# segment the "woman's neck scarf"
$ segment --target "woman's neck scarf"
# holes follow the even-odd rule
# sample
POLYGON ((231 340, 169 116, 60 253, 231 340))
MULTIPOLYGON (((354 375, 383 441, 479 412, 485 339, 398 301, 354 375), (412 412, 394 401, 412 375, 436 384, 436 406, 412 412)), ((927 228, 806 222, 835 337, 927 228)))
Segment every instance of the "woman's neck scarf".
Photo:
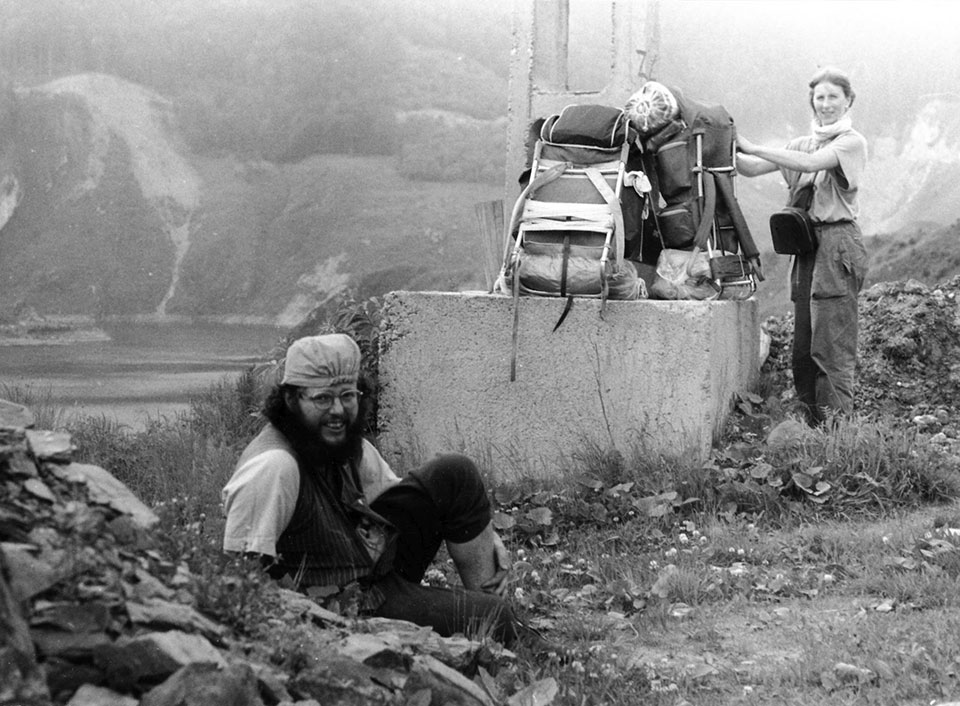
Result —
POLYGON ((819 145, 828 142, 843 133, 852 130, 852 117, 848 112, 835 122, 829 125, 820 125, 816 117, 812 122, 811 127, 812 133, 819 145))

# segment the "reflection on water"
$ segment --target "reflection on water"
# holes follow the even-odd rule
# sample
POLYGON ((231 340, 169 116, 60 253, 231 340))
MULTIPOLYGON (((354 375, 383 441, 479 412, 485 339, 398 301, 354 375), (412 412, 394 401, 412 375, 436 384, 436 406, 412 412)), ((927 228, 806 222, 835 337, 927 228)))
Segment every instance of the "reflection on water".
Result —
POLYGON ((112 340, 62 345, 8 346, 0 344, 0 384, 28 388, 46 395, 69 414, 105 415, 137 429, 148 419, 169 416, 187 408, 190 395, 207 389, 210 385, 233 377, 252 364, 268 359, 286 331, 270 326, 185 325, 181 324, 132 324, 105 328, 112 340))

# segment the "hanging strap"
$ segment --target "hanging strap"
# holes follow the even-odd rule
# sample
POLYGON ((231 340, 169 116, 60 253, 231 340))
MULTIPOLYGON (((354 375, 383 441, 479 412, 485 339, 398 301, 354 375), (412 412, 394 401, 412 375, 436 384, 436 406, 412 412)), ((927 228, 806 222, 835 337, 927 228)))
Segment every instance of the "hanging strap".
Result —
MULTIPOLYGON (((510 251, 510 242, 514 229, 519 221, 523 206, 526 201, 536 190, 560 177, 566 170, 572 166, 570 162, 563 162, 553 166, 536 176, 521 193, 514 206, 510 220, 506 225, 504 237, 504 257, 501 272, 501 276, 506 274, 511 264, 510 251)), ((515 258, 512 263, 513 271, 512 282, 514 311, 511 342, 510 381, 516 381, 519 327, 519 304, 520 300, 519 263, 515 258)), ((519 235, 516 244, 519 246, 519 235)))
POLYGON ((564 321, 567 316, 572 308, 574 304, 574 297, 571 295, 566 298, 566 302, 563 310, 560 316, 554 326, 551 332, 556 332, 556 331, 564 321))
POLYGON ((649 201, 650 210, 653 216, 654 224, 657 236, 660 242, 661 249, 665 248, 658 215, 660 198, 659 180, 656 174, 656 169, 652 157, 652 153, 648 150, 644 148, 641 152, 641 161, 644 172, 651 184, 651 190, 647 197, 649 201))
POLYGON ((516 380, 518 349, 519 315, 520 286, 519 277, 519 266, 515 266, 513 274, 513 315, 511 345, 510 376, 511 383, 516 380))
POLYGON ((734 194, 733 176, 730 172, 712 172, 716 186, 719 198, 725 206, 730 215, 734 230, 743 257, 751 263, 758 280, 765 281, 762 273, 758 249, 753 239, 741 208, 734 194))
POLYGON ((520 219, 524 204, 529 197, 538 189, 560 177, 566 170, 573 165, 569 162, 561 162, 538 174, 523 190, 515 202, 510 218, 505 227, 504 240, 503 262, 501 274, 505 272, 509 262, 510 250, 510 242, 514 231, 520 219))
POLYGON ((700 213, 700 221, 694 239, 694 249, 703 251, 707 246, 707 242, 713 227, 716 209, 717 195, 716 186, 711 172, 703 171, 700 176, 702 187, 703 204, 700 213))
POLYGON ((687 273, 691 272, 696 259, 700 252, 710 247, 710 235, 713 228, 716 205, 716 190, 712 174, 708 172, 703 172, 701 182, 704 196, 702 209, 700 215, 700 221, 694 239, 694 244, 687 265, 687 273))

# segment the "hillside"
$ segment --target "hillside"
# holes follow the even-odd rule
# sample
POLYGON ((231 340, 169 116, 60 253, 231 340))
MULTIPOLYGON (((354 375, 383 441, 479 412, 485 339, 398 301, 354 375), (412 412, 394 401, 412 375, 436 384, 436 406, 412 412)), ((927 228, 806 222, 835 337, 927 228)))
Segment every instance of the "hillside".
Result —
MULTIPOLYGON (((106 74, 79 74, 15 92, 14 101, 5 105, 0 163, 0 323, 50 317, 163 319, 170 316, 293 325, 311 310, 347 292, 365 299, 395 289, 459 290, 484 287, 474 204, 502 197, 497 177, 506 123, 489 103, 501 88, 497 75, 464 57, 431 84, 423 67, 452 55, 435 47, 407 51, 407 66, 423 80, 411 82, 410 108, 396 115, 402 142, 392 155, 311 153, 299 160, 271 162, 191 149, 182 133, 175 105, 154 91, 106 74), (461 83, 469 72, 481 76, 476 99, 486 103, 487 114, 453 98, 442 108, 412 109, 441 86, 461 83)), ((948 244, 960 212, 960 122, 943 98, 926 102, 901 140, 875 139, 863 187, 863 224, 872 256, 870 279, 912 277, 928 284, 957 272, 948 244)), ((787 311, 787 259, 771 252, 766 218, 782 203, 784 189, 777 174, 757 179, 738 179, 738 194, 762 255, 766 278, 757 293, 763 316, 787 311)))
POLYGON ((168 102, 139 86, 103 74, 83 74, 19 92, 17 105, 22 117, 12 140, 29 156, 3 176, 18 185, 21 197, 0 238, 0 287, 9 295, 0 302, 0 320, 18 319, 31 314, 155 318, 167 316, 202 316, 295 323, 309 310, 348 288, 370 297, 395 288, 454 289, 481 285, 483 278, 473 265, 478 255, 473 204, 499 196, 497 188, 480 183, 415 181, 399 175, 393 158, 318 154, 296 163, 245 162, 229 157, 200 156, 184 147, 168 102))

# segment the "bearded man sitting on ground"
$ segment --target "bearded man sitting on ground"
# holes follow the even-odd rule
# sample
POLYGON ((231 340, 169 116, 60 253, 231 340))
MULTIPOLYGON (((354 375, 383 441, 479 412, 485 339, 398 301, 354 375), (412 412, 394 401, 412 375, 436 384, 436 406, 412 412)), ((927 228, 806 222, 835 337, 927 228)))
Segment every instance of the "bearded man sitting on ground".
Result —
POLYGON ((503 598, 510 566, 510 556, 492 526, 490 502, 478 470, 469 458, 452 454, 439 456, 400 479, 361 432, 366 404, 358 385, 362 355, 356 342, 344 333, 303 337, 291 344, 285 359, 282 381, 270 393, 262 411, 268 423, 243 451, 234 473, 221 493, 226 520, 223 547, 226 551, 262 555, 272 577, 291 577, 299 589, 318 588, 312 593, 345 600, 355 596, 359 614, 405 620, 430 627, 445 637, 493 626, 493 636, 508 647, 516 641, 520 626, 503 598), (443 541, 464 586, 446 589, 421 585, 421 580, 443 541))

